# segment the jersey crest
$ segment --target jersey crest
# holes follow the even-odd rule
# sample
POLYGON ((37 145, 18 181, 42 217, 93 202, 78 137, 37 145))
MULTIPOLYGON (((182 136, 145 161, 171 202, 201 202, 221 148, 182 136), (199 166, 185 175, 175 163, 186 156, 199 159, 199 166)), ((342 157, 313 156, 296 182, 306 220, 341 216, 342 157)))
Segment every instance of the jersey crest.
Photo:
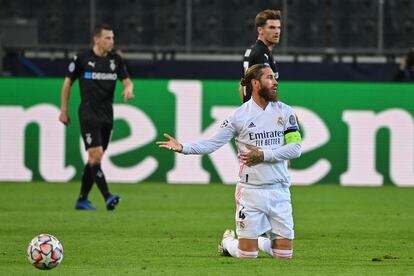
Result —
POLYGON ((111 59, 110 62, 110 69, 113 71, 116 69, 115 60, 111 59))

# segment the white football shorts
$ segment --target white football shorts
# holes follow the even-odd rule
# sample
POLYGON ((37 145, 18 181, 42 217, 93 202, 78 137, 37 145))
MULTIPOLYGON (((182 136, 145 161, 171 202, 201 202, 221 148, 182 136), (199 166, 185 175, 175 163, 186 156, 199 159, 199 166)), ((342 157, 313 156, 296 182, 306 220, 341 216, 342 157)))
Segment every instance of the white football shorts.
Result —
POLYGON ((236 206, 235 221, 236 219, 236 231, 239 238, 256 239, 260 236, 265 235, 271 239, 282 238, 294 240, 294 236, 291 200, 289 187, 279 184, 264 188, 248 188, 237 185, 235 194, 236 206))

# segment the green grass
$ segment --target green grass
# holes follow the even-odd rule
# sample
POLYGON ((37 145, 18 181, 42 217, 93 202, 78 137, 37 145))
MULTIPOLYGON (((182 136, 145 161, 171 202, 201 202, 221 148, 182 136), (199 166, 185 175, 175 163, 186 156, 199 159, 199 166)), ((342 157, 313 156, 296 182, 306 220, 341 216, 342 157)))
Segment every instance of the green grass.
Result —
POLYGON ((95 212, 74 211, 73 207, 79 188, 79 183, 58 184, 35 183, 21 184, 0 183, 0 275, 40 275, 45 273, 60 275, 282 275, 414 275, 414 213, 413 209, 414 189, 405 189, 388 186, 379 188, 346 188, 335 185, 319 185, 308 187, 291 187, 296 232, 294 260, 275 260, 261 252, 257 260, 241 260, 234 258, 218 256, 215 250, 225 228, 234 228, 234 204, 233 195, 234 187, 220 184, 202 185, 173 185, 154 183, 131 185, 111 185, 112 191, 121 195, 123 200, 114 212, 106 212, 102 198, 96 188, 92 190, 91 199, 99 210, 95 212), (41 233, 49 233, 58 237, 64 246, 65 254, 62 264, 52 271, 46 272, 38 271, 27 262, 25 250, 32 237, 41 233), (376 257, 381 261, 371 261, 376 257))

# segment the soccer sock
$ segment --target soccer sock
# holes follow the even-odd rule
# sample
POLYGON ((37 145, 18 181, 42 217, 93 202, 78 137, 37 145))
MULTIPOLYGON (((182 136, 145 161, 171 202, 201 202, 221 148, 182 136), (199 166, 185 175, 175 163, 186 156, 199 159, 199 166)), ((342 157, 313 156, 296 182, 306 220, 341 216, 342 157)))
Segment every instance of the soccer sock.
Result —
POLYGON ((106 181, 105 177, 101 169, 100 163, 96 163, 98 164, 94 164, 90 165, 92 174, 95 182, 97 185, 101 193, 105 199, 106 200, 111 195, 109 191, 108 185, 106 181))
POLYGON ((289 250, 273 249, 272 248, 273 253, 273 257, 276 258, 287 259, 291 259, 293 255, 293 249, 289 250))
POLYGON ((86 164, 84 169, 82 178, 80 195, 79 198, 79 200, 86 200, 88 197, 89 192, 90 192, 94 182, 91 169, 89 164, 86 164))
POLYGON ((225 249, 229 252, 231 256, 236 257, 238 257, 238 243, 239 245, 238 239, 236 239, 232 237, 226 237, 222 242, 225 249))
POLYGON ((241 258, 257 258, 258 256, 258 251, 243 251, 239 249, 238 252, 238 257, 241 258))
POLYGON ((273 256, 273 252, 271 246, 271 240, 268 238, 263 237, 259 237, 258 240, 258 245, 259 249, 268 254, 271 256, 273 256))

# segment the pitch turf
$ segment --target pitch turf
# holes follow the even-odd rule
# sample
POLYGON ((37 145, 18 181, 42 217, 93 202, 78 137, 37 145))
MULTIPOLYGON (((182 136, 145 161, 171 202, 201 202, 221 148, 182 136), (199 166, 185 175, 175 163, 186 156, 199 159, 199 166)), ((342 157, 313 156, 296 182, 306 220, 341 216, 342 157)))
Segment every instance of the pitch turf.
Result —
POLYGON ((107 212, 96 188, 92 191, 91 199, 99 210, 95 212, 76 211, 72 208, 79 188, 79 183, 57 184, 36 183, 22 184, 0 183, 0 275, 42 275, 26 261, 26 246, 33 236, 42 233, 50 233, 59 238, 64 246, 65 254, 62 264, 48 273, 60 275, 280 275, 414 275, 414 213, 413 209, 414 189, 405 189, 388 186, 379 188, 346 188, 335 185, 319 185, 308 187, 292 187, 292 195, 296 232, 294 260, 274 260, 261 252, 257 260, 243 260, 218 256, 215 249, 225 228, 234 228, 233 215, 234 208, 233 197, 234 187, 220 184, 202 185, 173 185, 154 183, 131 185, 111 185, 112 191, 120 194, 123 200, 114 212, 107 212))

